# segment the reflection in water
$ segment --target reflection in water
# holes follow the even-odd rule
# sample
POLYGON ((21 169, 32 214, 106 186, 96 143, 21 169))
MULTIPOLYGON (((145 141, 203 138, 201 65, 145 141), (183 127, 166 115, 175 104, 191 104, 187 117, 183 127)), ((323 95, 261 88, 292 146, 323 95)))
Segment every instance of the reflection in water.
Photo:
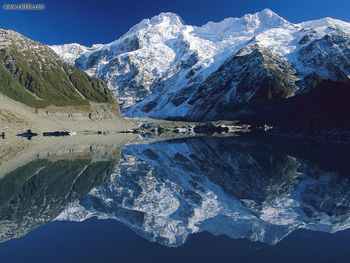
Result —
MULTIPOLYGON (((67 142, 56 139, 42 142, 32 149, 18 153, 15 157, 1 163, 0 174, 0 242, 20 237, 38 226, 46 224, 52 221, 72 202, 81 198, 92 189, 106 181, 117 167, 120 155, 119 148, 119 141, 115 142, 74 142, 74 138, 67 142)), ((88 141, 92 139, 87 137, 88 141)))
POLYGON ((94 216, 103 219, 115 219, 123 223, 148 240, 169 246, 181 246, 190 234, 205 231, 216 235, 223 234, 235 239, 243 238, 275 245, 294 230, 301 228, 320 231, 333 232, 349 228, 350 224, 350 179, 325 165, 322 159, 310 152, 310 158, 299 158, 295 151, 289 153, 289 147, 284 148, 279 145, 254 138, 236 137, 203 137, 164 141, 147 144, 133 144, 124 146, 118 167, 116 157, 93 160, 89 154, 83 155, 66 154, 64 158, 53 160, 35 160, 11 172, 0 180, 0 237, 2 241, 23 235, 35 227, 56 220, 82 221, 94 216), (317 162, 308 160, 322 160, 317 162))

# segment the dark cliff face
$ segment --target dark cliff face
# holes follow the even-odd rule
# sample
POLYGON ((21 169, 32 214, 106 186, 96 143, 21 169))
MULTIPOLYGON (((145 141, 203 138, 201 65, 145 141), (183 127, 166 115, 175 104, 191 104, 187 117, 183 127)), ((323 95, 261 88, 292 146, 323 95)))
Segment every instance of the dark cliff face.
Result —
POLYGON ((294 69, 281 59, 274 55, 268 50, 257 45, 252 45, 243 49, 232 58, 222 65, 218 70, 213 73, 200 85, 195 93, 190 98, 187 103, 189 104, 191 109, 186 117, 192 119, 220 119, 225 112, 225 107, 247 102, 268 101, 286 98, 294 94, 297 89, 295 82, 294 69))
POLYGON ((349 96, 349 80, 348 73, 350 69, 350 43, 349 36, 341 31, 336 31, 318 39, 311 41, 306 39, 300 43, 301 47, 297 58, 311 73, 307 74, 301 79, 297 79, 298 72, 281 58, 266 49, 254 46, 242 49, 238 54, 224 64, 204 81, 189 101, 189 105, 195 105, 187 116, 190 120, 198 118, 206 119, 231 119, 237 117, 248 120, 255 120, 250 115, 257 115, 261 124, 268 124, 282 126, 288 125, 287 129, 311 130, 321 128, 336 128, 349 130, 349 120, 345 117, 349 111, 347 100, 349 96))
POLYGON ((310 68, 316 73, 327 72, 328 79, 338 81, 349 81, 347 74, 350 70, 350 39, 348 35, 341 31, 336 31, 331 34, 328 34, 321 38, 303 45, 300 50, 298 56, 299 61, 305 66, 310 68))

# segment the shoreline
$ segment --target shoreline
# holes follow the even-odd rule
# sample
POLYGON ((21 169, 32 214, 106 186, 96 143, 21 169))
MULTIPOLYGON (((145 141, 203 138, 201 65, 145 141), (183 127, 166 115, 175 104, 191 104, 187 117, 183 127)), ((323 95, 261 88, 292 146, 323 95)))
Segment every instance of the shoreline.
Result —
POLYGON ((93 160, 95 161, 103 159, 114 158, 118 157, 119 152, 124 145, 138 141, 138 136, 131 134, 121 134, 117 136, 111 135, 102 136, 96 135, 68 136, 63 139, 56 137, 39 137, 32 140, 27 140, 23 138, 18 138, 18 140, 9 140, 5 142, 0 142, 0 168, 0 178, 19 167, 36 159, 48 159, 53 161, 61 158, 68 154, 84 155, 85 154, 93 155, 93 160))
POLYGON ((121 131, 138 127, 135 123, 127 120, 113 112, 107 104, 103 104, 91 103, 92 110, 90 112, 71 109, 73 112, 69 112, 64 108, 57 108, 53 110, 45 109, 35 109, 1 95, 0 96, 0 132, 5 132, 6 139, 7 138, 15 137, 18 133, 24 132, 30 129, 38 133, 60 131, 65 130, 73 132, 96 131, 104 130, 115 131, 121 131))

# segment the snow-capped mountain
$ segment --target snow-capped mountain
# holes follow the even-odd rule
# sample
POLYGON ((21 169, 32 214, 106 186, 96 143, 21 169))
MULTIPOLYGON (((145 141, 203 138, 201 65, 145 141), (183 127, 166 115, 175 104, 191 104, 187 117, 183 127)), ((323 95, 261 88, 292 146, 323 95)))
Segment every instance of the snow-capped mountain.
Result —
POLYGON ((112 219, 120 221, 148 240, 168 246, 181 246, 189 235, 204 231, 217 235, 226 235, 232 238, 245 238, 274 245, 297 229, 306 229, 333 233, 350 227, 350 179, 335 172, 327 172, 313 163, 276 152, 265 145, 260 148, 251 141, 245 141, 240 138, 220 138, 210 137, 158 142, 153 144, 129 145, 123 151, 119 167, 108 181, 94 189, 80 201, 73 202, 58 216, 57 220, 82 221, 94 216, 104 219, 112 219))
POLYGON ((311 89, 324 79, 347 81, 350 75, 350 24, 339 20, 328 18, 296 24, 291 23, 282 18, 268 8, 258 13, 245 15, 241 18, 228 18, 218 23, 210 22, 200 27, 185 25, 179 16, 171 13, 163 13, 150 19, 146 19, 133 27, 119 39, 111 43, 93 47, 88 49, 76 44, 52 47, 62 58, 88 73, 106 81, 121 103, 124 114, 131 116, 145 116, 161 118, 178 117, 185 117, 193 119, 220 118, 220 108, 226 105, 263 100, 286 98, 311 89))

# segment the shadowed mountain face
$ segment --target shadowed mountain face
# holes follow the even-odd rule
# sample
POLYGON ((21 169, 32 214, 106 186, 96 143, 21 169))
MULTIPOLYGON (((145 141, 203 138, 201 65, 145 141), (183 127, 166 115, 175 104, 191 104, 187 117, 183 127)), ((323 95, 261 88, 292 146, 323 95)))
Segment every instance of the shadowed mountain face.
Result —
POLYGON ((72 201, 56 219, 61 220, 82 221, 94 216, 104 219, 108 218, 120 221, 148 240, 168 246, 181 246, 189 235, 204 231, 217 235, 223 234, 236 239, 241 237, 274 245, 294 231, 299 228, 332 233, 349 228, 350 220, 350 180, 343 173, 347 174, 348 168, 342 169, 342 175, 327 166, 328 156, 322 154, 316 157, 313 151, 304 151, 302 159, 298 157, 301 151, 291 150, 287 147, 258 140, 254 138, 231 137, 229 138, 196 138, 168 141, 139 145, 130 145, 124 148, 119 166, 109 179, 79 200, 72 201))
POLYGON ((348 143, 350 134, 350 107, 349 103, 350 95, 350 83, 344 83, 328 81, 322 81, 317 87, 306 93, 287 99, 266 103, 266 102, 242 105, 239 107, 232 105, 227 105, 220 110, 225 113, 223 119, 238 119, 260 125, 268 124, 276 128, 277 133, 294 137, 308 138, 315 141, 331 141, 343 143, 348 143))

